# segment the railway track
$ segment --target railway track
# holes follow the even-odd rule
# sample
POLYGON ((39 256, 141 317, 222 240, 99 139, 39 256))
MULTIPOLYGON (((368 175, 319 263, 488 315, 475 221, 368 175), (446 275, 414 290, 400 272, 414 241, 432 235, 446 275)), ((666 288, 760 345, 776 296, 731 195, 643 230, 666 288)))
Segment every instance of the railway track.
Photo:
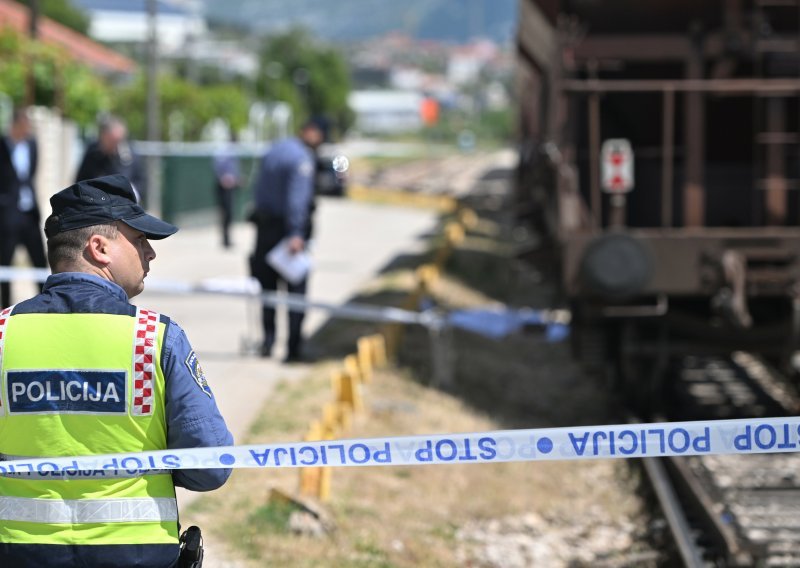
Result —
MULTIPOLYGON (((697 456, 682 458, 646 459, 644 465, 672 530, 681 560, 687 566, 743 567, 748 566, 783 567, 800 567, 800 453, 736 456, 697 456)), ((695 420, 793 415, 798 413, 800 399, 786 378, 756 357, 748 353, 736 352, 729 358, 685 357, 674 366, 675 390, 666 420, 695 420)))
POLYGON ((462 154, 428 158, 407 163, 387 166, 373 173, 364 183, 376 187, 392 188, 400 191, 433 195, 446 195, 458 198, 468 194, 483 174, 496 168, 511 170, 516 165, 516 155, 510 150, 488 153, 462 154))

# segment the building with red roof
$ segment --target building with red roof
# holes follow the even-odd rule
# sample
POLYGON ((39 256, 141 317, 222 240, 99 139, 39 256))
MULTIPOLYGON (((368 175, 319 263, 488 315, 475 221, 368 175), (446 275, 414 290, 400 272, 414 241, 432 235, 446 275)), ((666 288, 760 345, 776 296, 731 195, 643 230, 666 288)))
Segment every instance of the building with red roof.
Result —
MULTIPOLYGON (((104 46, 73 30, 46 17, 40 16, 38 22, 38 37, 42 42, 59 47, 74 59, 87 65, 96 71, 105 74, 132 74, 138 66, 133 60, 104 46)), ((0 28, 9 27, 21 33, 27 34, 29 29, 30 13, 26 6, 10 0, 0 0, 0 28)))

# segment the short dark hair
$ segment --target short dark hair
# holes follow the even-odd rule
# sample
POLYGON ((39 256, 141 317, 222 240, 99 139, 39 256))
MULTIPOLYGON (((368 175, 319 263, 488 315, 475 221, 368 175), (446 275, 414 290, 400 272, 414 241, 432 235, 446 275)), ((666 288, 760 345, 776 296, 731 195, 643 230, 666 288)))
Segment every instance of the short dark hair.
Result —
POLYGON ((115 239, 119 232, 116 223, 108 223, 74 229, 57 233, 47 239, 47 253, 49 265, 54 272, 60 269, 61 265, 75 263, 81 256, 88 240, 93 235, 98 234, 110 239, 115 239))

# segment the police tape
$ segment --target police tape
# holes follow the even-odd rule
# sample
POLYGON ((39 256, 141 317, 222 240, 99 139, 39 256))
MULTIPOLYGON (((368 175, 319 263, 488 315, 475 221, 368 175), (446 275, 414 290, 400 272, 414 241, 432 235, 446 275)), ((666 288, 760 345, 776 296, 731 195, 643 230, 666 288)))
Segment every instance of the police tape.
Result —
MULTIPOLYGON (((266 292, 261 291, 256 280, 251 278, 230 279, 216 278, 194 283, 162 279, 148 279, 146 286, 147 292, 173 295, 208 294, 259 300, 263 304, 275 307, 283 305, 290 311, 305 311, 311 309, 323 310, 333 316, 350 319, 386 323, 417 324, 430 328, 441 328, 446 321, 442 315, 434 311, 417 312, 389 307, 381 307, 356 303, 336 304, 309 300, 306 296, 297 294, 266 292)), ((45 269, 37 269, 0 267, 0 281, 32 281, 44 283, 51 273, 45 269)))
MULTIPOLYGON (((414 324, 436 330, 451 325, 495 338, 502 337, 520 328, 524 324, 547 326, 549 331, 568 327, 570 316, 568 310, 552 309, 533 310, 528 308, 514 309, 492 309, 478 308, 471 310, 460 310, 448 314, 432 309, 426 309, 420 312, 391 307, 379 306, 353 302, 338 304, 309 300, 305 295, 261 291, 258 282, 252 278, 211 278, 195 283, 164 279, 148 279, 145 290, 149 293, 175 295, 206 294, 257 300, 272 307, 284 306, 291 311, 323 310, 333 317, 383 323, 414 324)), ((0 267, 0 281, 32 281, 43 283, 51 275, 47 269, 0 267)))
POLYGON ((0 281, 8 282, 19 281, 34 281, 42 284, 47 278, 51 274, 49 270, 42 268, 21 268, 0 266, 0 281))
POLYGON ((800 452, 800 418, 767 418, 688 422, 628 424, 622 425, 495 431, 477 433, 319 441, 168 450, 87 456, 36 458, 5 457, 0 463, 0 474, 69 477, 91 477, 114 476, 114 471, 135 475, 185 469, 386 466, 492 463, 708 455, 800 452))

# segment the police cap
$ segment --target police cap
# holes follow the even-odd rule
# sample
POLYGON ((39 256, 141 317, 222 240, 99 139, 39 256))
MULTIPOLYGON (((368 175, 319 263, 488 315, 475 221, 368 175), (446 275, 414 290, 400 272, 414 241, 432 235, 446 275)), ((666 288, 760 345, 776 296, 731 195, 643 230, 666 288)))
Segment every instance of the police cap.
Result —
POLYGON ((45 233, 49 239, 60 232, 117 221, 122 221, 131 227, 143 233, 150 239, 163 239, 177 232, 178 228, 146 213, 137 202, 134 190, 130 182, 125 176, 118 174, 80 181, 53 195, 50 199, 52 213, 45 222, 45 233))

